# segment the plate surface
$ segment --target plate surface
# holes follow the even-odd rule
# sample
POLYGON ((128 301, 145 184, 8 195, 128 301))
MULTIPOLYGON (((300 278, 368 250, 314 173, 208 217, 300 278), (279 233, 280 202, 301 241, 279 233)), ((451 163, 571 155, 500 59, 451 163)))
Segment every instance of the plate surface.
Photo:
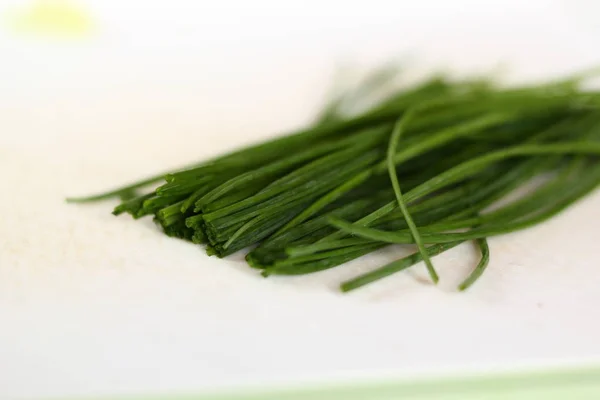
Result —
POLYGON ((541 79, 600 64, 597 46, 598 33, 577 19, 578 14, 561 2, 539 1, 520 2, 426 1, 400 5, 396 2, 305 2, 295 6, 263 1, 192 7, 174 1, 171 7, 95 1, 78 2, 94 24, 79 37, 45 38, 38 32, 18 32, 3 24, 0 42, 3 58, 0 70, 0 165, 3 187, 0 206, 0 389, 0 397, 199 391, 215 388, 317 380, 419 376, 600 360, 598 237, 600 213, 600 192, 542 226, 490 240, 492 260, 484 277, 467 293, 459 294, 454 288, 477 261, 477 250, 468 243, 435 259, 442 276, 439 288, 424 284, 421 266, 345 296, 336 290, 339 282, 407 252, 398 247, 316 275, 262 279, 237 256, 224 260, 207 257, 201 248, 160 235, 150 221, 141 223, 109 215, 114 202, 80 206, 64 204, 63 197, 98 191, 305 125, 323 102, 338 64, 352 61, 359 72, 395 57, 414 54, 416 72, 440 66, 461 72, 486 71, 510 64, 509 79, 541 79))

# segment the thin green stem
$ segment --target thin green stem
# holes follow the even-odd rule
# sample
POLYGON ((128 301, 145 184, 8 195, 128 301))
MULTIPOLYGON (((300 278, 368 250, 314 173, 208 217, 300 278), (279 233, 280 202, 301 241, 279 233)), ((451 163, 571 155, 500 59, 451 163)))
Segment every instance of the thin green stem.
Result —
POLYGON ((476 242, 481 252, 481 258, 477 266, 471 273, 458 287, 459 291, 464 291, 474 284, 476 280, 478 280, 486 269, 489 262, 490 255, 489 246, 486 238, 481 238, 476 240, 476 242))
MULTIPOLYGON (((419 251, 411 255, 388 264, 373 271, 364 274, 350 280, 344 282, 340 285, 340 289, 344 292, 354 290, 400 271, 404 270, 423 260, 422 254, 419 251)), ((430 257, 440 254, 463 243, 463 241, 455 241, 457 242, 452 242, 434 245, 426 248, 427 255, 430 257)))
POLYGON ((406 125, 415 111, 410 109, 396 124, 390 138, 387 156, 387 161, 388 171, 398 204, 404 218, 407 223, 420 254, 424 261, 432 281, 437 284, 439 277, 426 251, 418 230, 404 201, 396 171, 396 166, 394 160, 399 141, 406 125))

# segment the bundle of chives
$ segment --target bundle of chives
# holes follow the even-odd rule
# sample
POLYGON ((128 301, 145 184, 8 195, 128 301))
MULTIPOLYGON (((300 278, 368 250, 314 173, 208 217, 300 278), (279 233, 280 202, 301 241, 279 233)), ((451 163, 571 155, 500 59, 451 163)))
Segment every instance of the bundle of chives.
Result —
MULTIPOLYGON (((481 276, 491 256, 486 238, 523 229, 549 219, 593 190, 600 181, 600 92, 581 90, 582 76, 542 85, 503 89, 481 80, 456 82, 437 76, 413 87, 390 94, 362 113, 349 116, 341 111, 341 98, 329 105, 312 127, 195 165, 156 176, 104 194, 68 201, 87 202, 118 196, 122 199, 113 214, 130 213, 135 219, 151 214, 167 235, 205 245, 208 254, 223 257, 254 245, 245 258, 250 266, 261 270, 262 276, 306 274, 332 268, 392 244, 417 244, 418 252, 341 284, 342 291, 352 290, 424 261, 434 283, 439 279, 430 258, 472 239, 481 249, 482 259, 458 289, 465 290, 481 276), (541 174, 550 179, 527 195, 495 209, 490 207, 541 174), (138 194, 138 189, 163 180, 164 184, 146 194, 138 194)), ((386 70, 374 74, 365 86, 353 92, 355 102, 376 86, 387 86, 392 75, 386 70)))

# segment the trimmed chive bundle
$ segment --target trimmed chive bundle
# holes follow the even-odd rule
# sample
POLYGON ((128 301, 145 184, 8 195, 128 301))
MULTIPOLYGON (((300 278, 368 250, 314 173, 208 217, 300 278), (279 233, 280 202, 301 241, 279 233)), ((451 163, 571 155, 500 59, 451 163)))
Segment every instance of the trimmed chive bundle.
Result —
POLYGON ((344 106, 362 101, 379 90, 393 87, 394 70, 386 67, 369 77, 362 86, 333 100, 309 128, 168 173, 161 174, 103 194, 67 200, 80 203, 120 196, 122 202, 112 211, 116 215, 127 213, 135 219, 151 215, 167 235, 204 245, 208 254, 224 257, 246 248, 252 248, 245 257, 250 267, 260 270, 263 276, 307 274, 335 267, 392 244, 417 244, 417 252, 340 284, 342 291, 351 291, 424 261, 434 284, 439 278, 430 259, 467 241, 474 241, 481 253, 481 261, 457 288, 465 291, 482 275, 491 257, 487 237, 527 228, 551 218, 596 188, 600 181, 600 92, 580 89, 584 75, 545 84, 505 89, 480 79, 459 81, 437 76, 409 88, 379 96, 379 101, 362 112, 349 114, 344 106), (518 189, 542 177, 546 181, 515 200, 505 201, 518 189), (139 189, 161 182, 159 187, 141 195, 139 189))

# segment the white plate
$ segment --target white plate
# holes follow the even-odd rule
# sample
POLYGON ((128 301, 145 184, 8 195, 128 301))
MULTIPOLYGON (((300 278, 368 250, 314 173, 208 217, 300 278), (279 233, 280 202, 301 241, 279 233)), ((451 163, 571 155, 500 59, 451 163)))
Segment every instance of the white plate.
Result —
POLYGON ((421 266, 345 296, 337 292, 337 283, 406 252, 393 249, 311 276, 261 278, 237 257, 221 260, 205 256, 201 248, 160 235, 149 220, 142 223, 110 216, 113 201, 81 207, 63 203, 64 196, 98 191, 306 124, 322 103, 337 65, 350 61, 363 71, 388 59, 409 54, 425 67, 441 66, 469 72, 509 65, 515 79, 543 78, 599 64, 598 32, 578 19, 577 3, 541 1, 427 1, 413 2, 266 2, 155 3, 79 2, 95 19, 95 29, 88 38, 66 41, 17 36, 4 29, 0 41, 0 170, 2 174, 0 237, 0 397, 200 390, 244 384, 271 384, 284 381, 376 376, 408 376, 547 363, 577 363, 600 358, 598 229, 600 194, 593 195, 552 221, 530 230, 490 240, 492 260, 484 277, 468 293, 458 294, 453 288, 477 261, 477 251, 468 243, 436 259, 442 281, 438 288, 420 282, 421 266))

